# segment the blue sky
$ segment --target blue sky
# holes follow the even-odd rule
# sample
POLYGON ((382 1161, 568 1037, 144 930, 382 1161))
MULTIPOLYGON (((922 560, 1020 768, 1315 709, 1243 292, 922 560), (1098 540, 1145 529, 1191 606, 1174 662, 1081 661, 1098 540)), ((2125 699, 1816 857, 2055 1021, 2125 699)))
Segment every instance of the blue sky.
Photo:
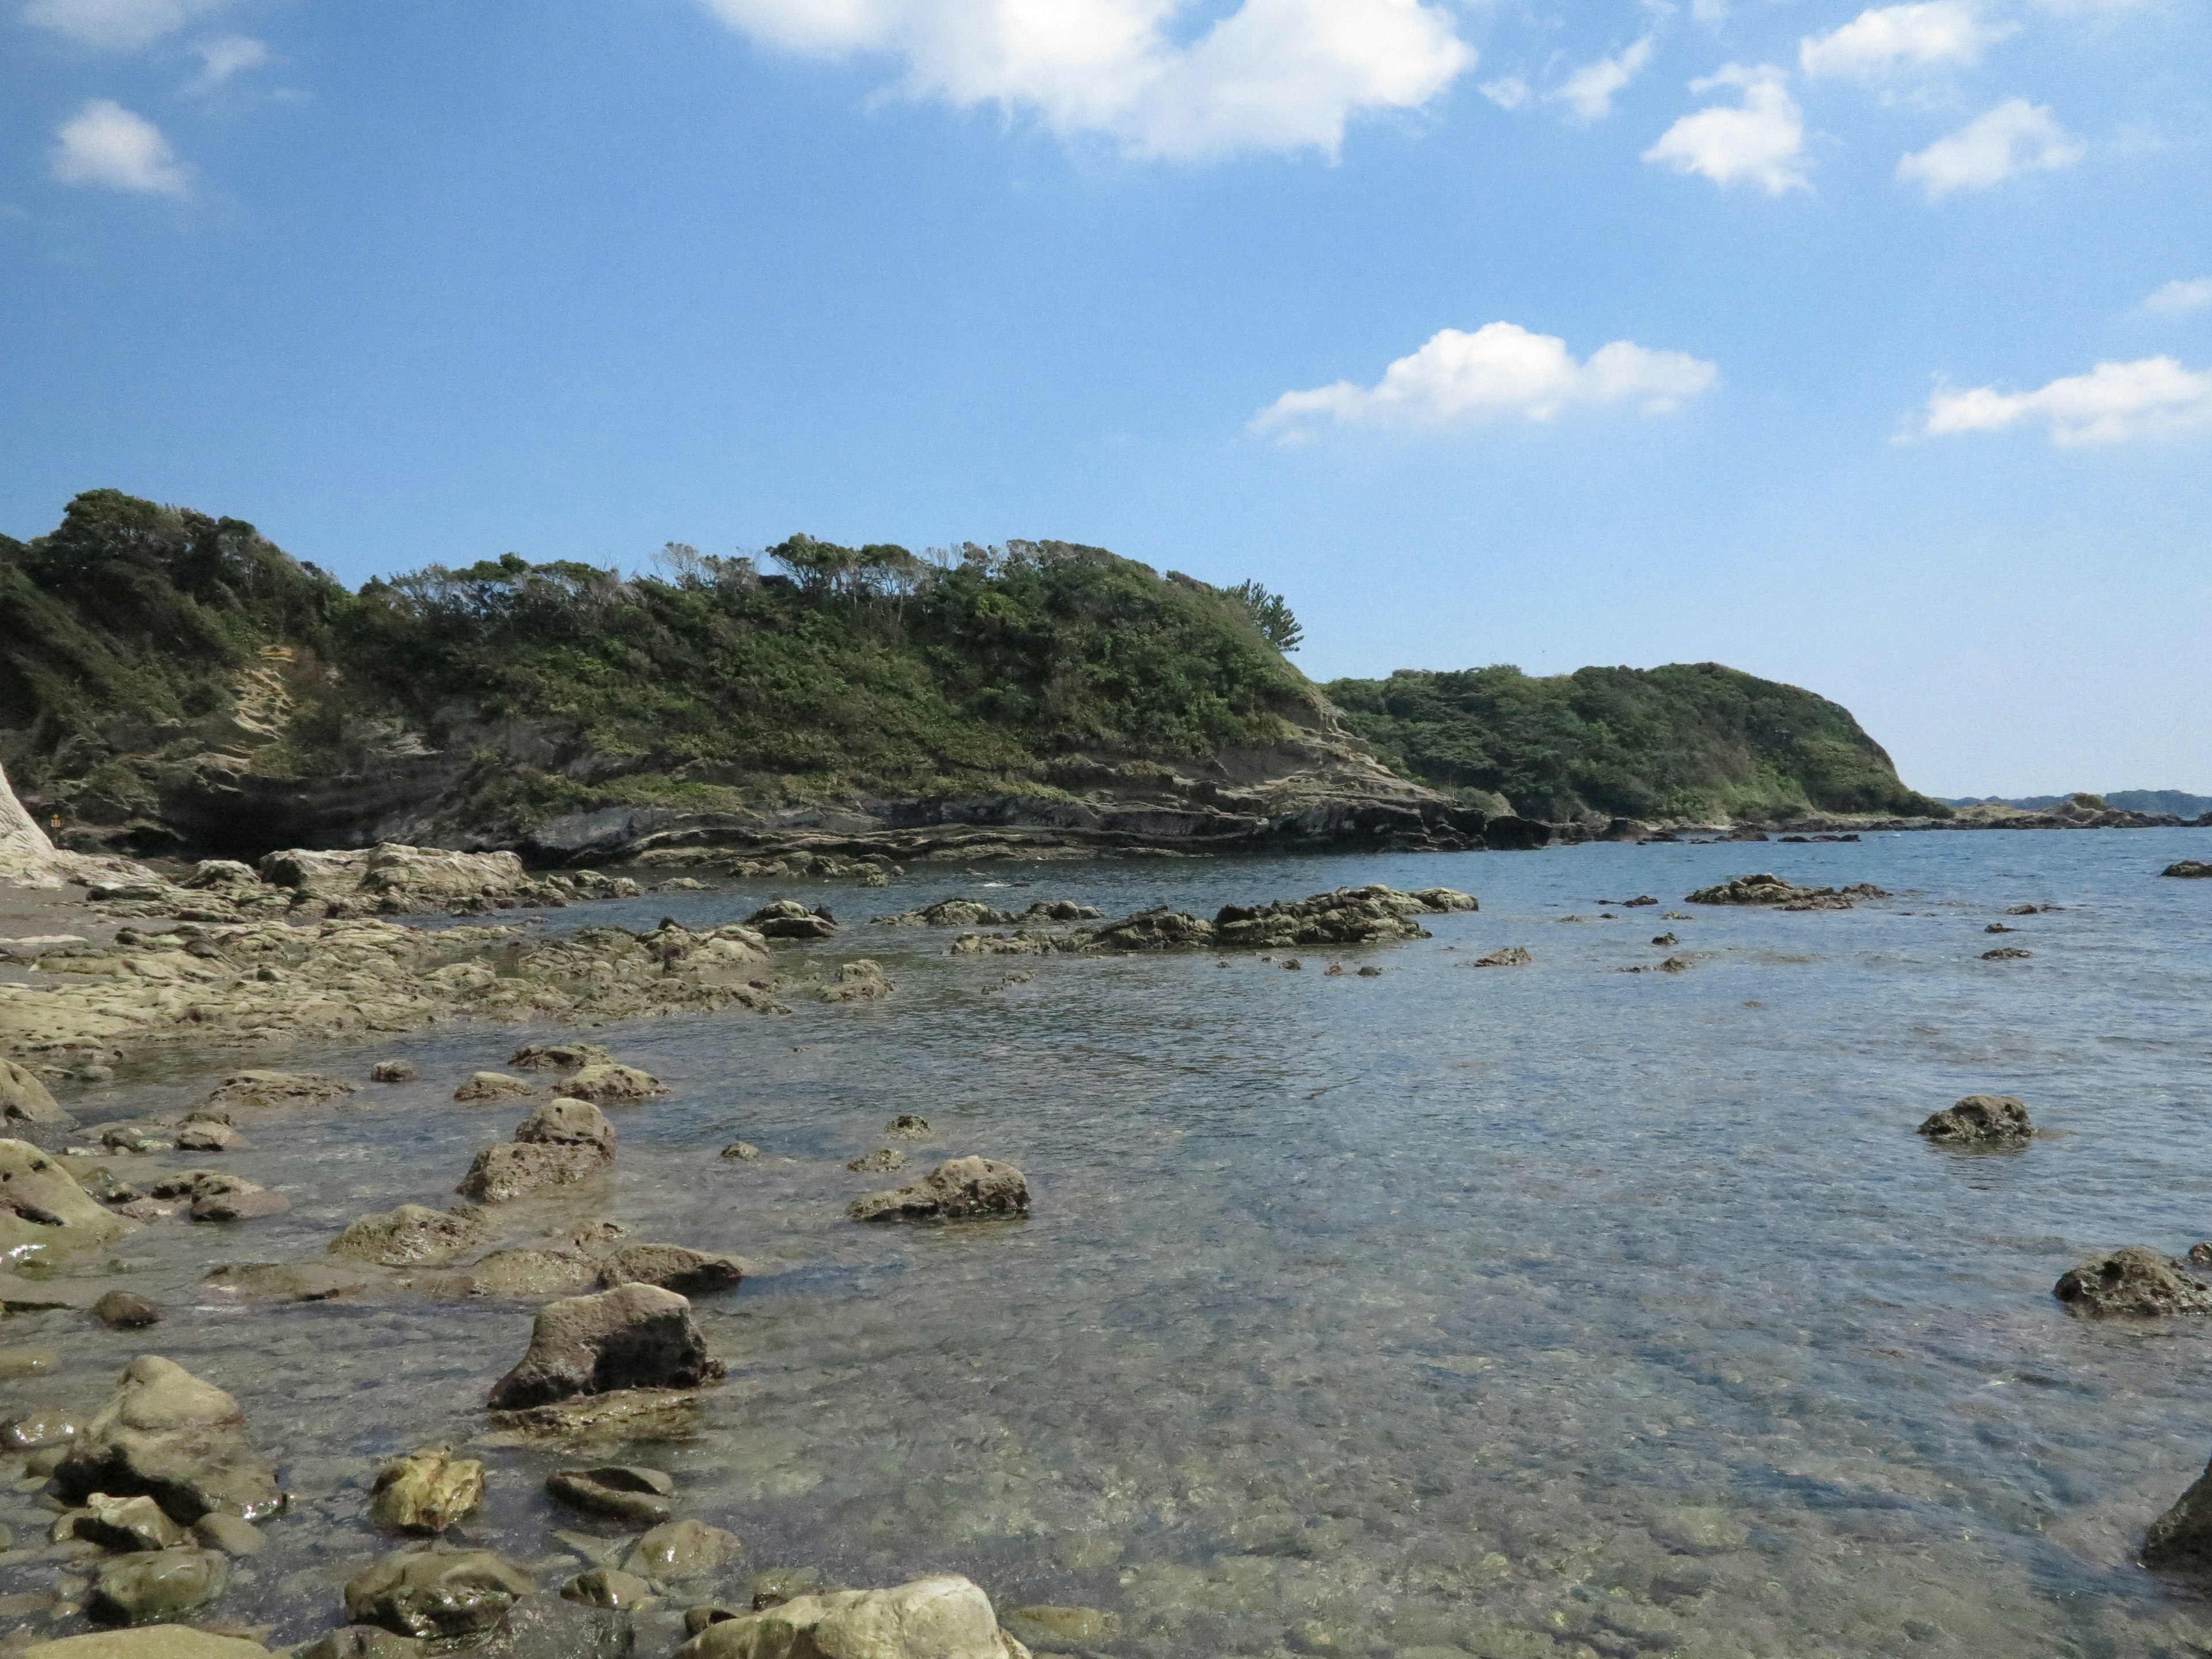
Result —
POLYGON ((76 490, 105 484, 241 518, 344 577, 507 551, 635 566, 671 538, 719 551, 809 533, 912 545, 1059 536, 1224 582, 1255 575, 1291 598, 1314 677, 1513 661, 1531 672, 1712 659, 1814 688, 1853 708, 1917 787, 1947 794, 2212 784, 2205 661, 2212 621, 2212 9, 2198 0, 1948 0, 1868 9, 1848 0, 543 0, 526 6, 263 0, 0 0, 0 531, 38 534, 76 490))

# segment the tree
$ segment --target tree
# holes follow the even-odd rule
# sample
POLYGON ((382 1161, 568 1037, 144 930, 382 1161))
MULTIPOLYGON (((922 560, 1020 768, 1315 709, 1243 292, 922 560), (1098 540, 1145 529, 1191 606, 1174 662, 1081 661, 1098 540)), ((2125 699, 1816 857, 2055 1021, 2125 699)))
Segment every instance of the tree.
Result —
POLYGON ((1287 653, 1297 651, 1303 641, 1303 629, 1283 597, 1267 589, 1255 580, 1249 580, 1225 591, 1241 604, 1261 634, 1278 651, 1287 653))

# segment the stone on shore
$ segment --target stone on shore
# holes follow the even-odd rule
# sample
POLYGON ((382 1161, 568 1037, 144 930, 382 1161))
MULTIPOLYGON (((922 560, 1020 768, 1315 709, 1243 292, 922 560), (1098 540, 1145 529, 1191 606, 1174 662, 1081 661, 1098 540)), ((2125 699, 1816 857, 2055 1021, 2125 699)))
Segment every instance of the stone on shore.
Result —
POLYGON ((489 1551, 447 1549, 433 1545, 395 1551, 344 1585, 344 1612, 350 1623, 374 1625, 410 1638, 449 1639, 485 1632, 501 1622, 515 1601, 536 1590, 536 1582, 518 1567, 489 1551))
POLYGON ((1773 906, 1788 911, 1850 909, 1858 899, 1891 896, 1869 883, 1839 889, 1800 887, 1770 873, 1757 873, 1742 876, 1686 895, 1686 902, 1713 905, 1773 906))
POLYGON ((222 1553, 186 1546, 121 1555, 101 1564, 87 1603, 87 1613, 101 1622, 131 1625, 163 1623, 216 1598, 228 1584, 228 1564, 222 1553))
POLYGON ((484 1468, 480 1461, 454 1457, 447 1448, 417 1450, 388 1463, 377 1475, 372 1489, 371 1517, 380 1526, 403 1532, 442 1534, 480 1506, 484 1492, 484 1468))
POLYGON ((524 1358, 493 1387, 488 1403, 495 1411, 529 1408, 583 1395, 630 1389, 690 1389, 720 1376, 724 1368, 709 1355, 684 1297, 652 1285, 632 1283, 596 1294, 557 1300, 538 1311, 530 1346, 524 1358))
POLYGON ((798 1596, 759 1612, 709 1624, 677 1651, 677 1659, 800 1659, 800 1656, 836 1656, 837 1659, 1029 1659, 1029 1650, 1000 1628, 985 1592, 963 1576, 929 1577, 886 1589, 831 1591, 798 1596))
POLYGON ((480 1151, 456 1190, 460 1195, 480 1203, 506 1203, 543 1189, 580 1183, 605 1170, 607 1161, 596 1148, 589 1146, 506 1143, 480 1151))
POLYGON ((1964 1097, 1951 1108, 1931 1115, 1918 1126, 1917 1133, 1944 1144, 2008 1146, 2025 1145, 2035 1133, 2024 1103, 2014 1097, 1978 1094, 1964 1097))
POLYGON ((586 1065, 555 1085, 556 1095, 605 1104, 631 1104, 669 1093, 667 1087, 648 1073, 634 1066, 607 1061, 586 1065))
POLYGON ((299 1106, 318 1104, 356 1092, 356 1085, 343 1079, 325 1075, 295 1073, 270 1070, 247 1070, 229 1076, 213 1091, 206 1103, 210 1108, 299 1106))
POLYGON ((84 1191, 59 1162, 36 1146, 17 1139, 0 1139, 0 1260, 15 1265, 30 1258, 107 1243, 135 1230, 135 1222, 110 1212, 84 1191))
POLYGON ((2076 1311, 2097 1316, 2148 1316, 2212 1313, 2212 1289, 2187 1273, 2185 1265, 2145 1246, 2129 1246, 2091 1258, 2063 1275, 2054 1288, 2054 1295, 2076 1311))
POLYGON ((636 1466, 604 1465, 558 1471, 548 1479, 545 1490, 555 1500, 586 1513, 648 1527, 670 1520, 672 1510, 669 1500, 674 1491, 673 1479, 662 1471, 636 1466))
POLYGON ((11 1650, 11 1659, 270 1659, 267 1650, 254 1641, 216 1634, 179 1625, 160 1624, 110 1631, 94 1632, 11 1650))
POLYGON ((254 1451, 243 1435, 243 1414, 234 1398, 159 1356, 143 1356, 125 1370, 117 1393, 76 1438, 54 1476, 57 1491, 68 1501, 81 1502, 94 1492, 151 1497, 172 1519, 187 1525, 215 1511, 254 1521, 280 1510, 285 1501, 270 1464, 254 1451))
POLYGON ((76 1120, 58 1105, 40 1079, 32 1073, 4 1057, 0 1057, 0 1121, 70 1126, 76 1120))
POLYGON ((902 1188, 870 1194, 853 1201, 848 1212, 853 1219, 861 1221, 907 1220, 945 1221, 1027 1215, 1031 1198, 1023 1173, 1012 1165, 972 1155, 944 1162, 917 1182, 902 1188))
POLYGON ((477 1071, 455 1089, 453 1097, 457 1103, 469 1103, 509 1099, 531 1096, 536 1092, 535 1086, 524 1079, 491 1071, 477 1071))
POLYGON ((408 1203, 389 1212, 368 1213, 353 1220, 327 1248, 330 1254, 388 1267, 444 1265, 482 1243, 490 1230, 482 1216, 471 1211, 439 1211, 408 1203))
POLYGON ((742 1280, 744 1267, 738 1259, 670 1243, 644 1243, 623 1246, 606 1257, 600 1265, 598 1282, 602 1288, 609 1289, 631 1283, 650 1285, 689 1297, 737 1289, 742 1280))

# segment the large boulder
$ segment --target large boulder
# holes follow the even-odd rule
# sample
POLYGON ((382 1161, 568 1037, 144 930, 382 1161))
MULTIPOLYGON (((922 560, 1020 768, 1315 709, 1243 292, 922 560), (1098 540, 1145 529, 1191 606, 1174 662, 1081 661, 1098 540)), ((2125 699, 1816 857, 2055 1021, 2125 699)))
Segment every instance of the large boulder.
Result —
POLYGON ((77 1437, 53 1476, 58 1491, 70 1501, 82 1503, 93 1493, 151 1496, 172 1519, 187 1525, 214 1511, 253 1520, 280 1511, 285 1501, 270 1464, 254 1451, 243 1435, 243 1414, 234 1398, 159 1356, 143 1356, 125 1370, 117 1393, 77 1437))
POLYGON ((3 1057, 0 1057, 0 1121, 68 1126, 75 1122, 70 1115, 59 1107, 38 1076, 3 1057))
POLYGON ((1990 1095, 1972 1095, 1961 1098, 1951 1108, 1931 1115, 1919 1125, 1917 1133, 1935 1141, 1948 1144, 1989 1146, 2024 1146, 2035 1133, 2024 1103, 2018 1097, 1990 1095))
POLYGON ((101 1245, 134 1231, 137 1224, 97 1203, 54 1158, 26 1141, 0 1138, 0 1260, 17 1263, 27 1258, 101 1245))
POLYGON ((481 1461, 454 1457, 447 1448, 414 1451, 383 1467, 372 1487, 371 1516, 378 1524, 398 1532, 441 1534, 481 1506, 484 1492, 484 1471, 481 1461))
POLYGON ((629 1283, 599 1293, 556 1301, 538 1310, 530 1347, 523 1359, 493 1387, 488 1404, 498 1411, 527 1408, 583 1395, 627 1389, 693 1389, 721 1375, 724 1368, 710 1356, 684 1297, 656 1286, 629 1283))
POLYGON ((2063 1274, 2054 1287, 2054 1294, 2075 1311, 2098 1316, 2154 1316, 2212 1313, 2212 1288, 2190 1274, 2183 1264, 2145 1246, 2129 1246, 2093 1257, 2063 1274))
POLYGON ((587 1148, 595 1152, 603 1163, 614 1160, 618 1139, 614 1126, 590 1098, 563 1096, 537 1109, 517 1127, 514 1138, 516 1143, 587 1148))
POLYGON ((1031 1200, 1023 1173, 1012 1165, 972 1155, 944 1162, 917 1182, 904 1188, 867 1194, 854 1201, 848 1212, 853 1219, 863 1221, 903 1220, 945 1221, 1027 1215, 1031 1200))
POLYGON ((535 1581, 518 1567, 489 1551, 446 1549, 434 1546, 395 1551, 346 1583, 343 1595, 349 1622, 376 1626, 411 1638, 451 1639, 484 1632, 501 1623, 514 1603, 537 1589, 535 1581))
POLYGON ((330 1254, 385 1266, 434 1266, 447 1263, 482 1243, 489 1229, 481 1216, 468 1211, 438 1211, 408 1203, 389 1212, 368 1213, 352 1221, 328 1247, 330 1254))
POLYGON ((1028 1649, 1000 1628, 988 1598, 980 1588, 963 1577, 947 1575, 922 1578, 889 1589, 833 1591, 799 1596, 756 1613, 712 1623, 678 1650, 677 1659, 1028 1659, 1028 1649))
POLYGON ((457 1189, 459 1194, 479 1203, 508 1202, 543 1189, 579 1183, 602 1171, 607 1161, 594 1146, 527 1143, 507 1143, 481 1150, 457 1189))

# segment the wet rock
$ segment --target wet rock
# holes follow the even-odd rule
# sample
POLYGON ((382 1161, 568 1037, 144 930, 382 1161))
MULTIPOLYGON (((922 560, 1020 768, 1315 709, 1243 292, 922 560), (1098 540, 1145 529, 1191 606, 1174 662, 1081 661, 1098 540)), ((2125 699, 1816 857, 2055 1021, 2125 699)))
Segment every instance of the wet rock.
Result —
POLYGON ((593 1295, 558 1300, 538 1310, 530 1348, 523 1360, 494 1386, 488 1403, 495 1410, 532 1407, 579 1395, 634 1389, 694 1389, 722 1374, 721 1364, 710 1358, 685 1297, 655 1286, 632 1283, 593 1295))
POLYGON ((1096 1647, 1114 1642, 1120 1635, 1121 1621, 1114 1613, 1085 1607, 1036 1605, 1016 1608, 1004 1617, 1004 1629, 1024 1642, 1096 1647))
POLYGON ((1981 959, 1986 961, 2001 961, 2024 960, 2032 957, 2033 952, 2027 949, 2015 946, 2005 946, 1990 950, 1981 954, 1981 959))
MULTIPOLYGON (((787 1601, 798 1596, 842 1587, 828 1583, 820 1571, 809 1567, 769 1569, 754 1576, 750 1582, 750 1611, 757 1611, 787 1601)), ((703 1620, 696 1627, 690 1624, 691 1614, 687 1613, 687 1631, 693 1635, 716 1619, 703 1620)), ((743 1609, 724 1616, 737 1616, 743 1609)))
POLYGON ((124 1555, 101 1564, 86 1605, 88 1614, 102 1622, 133 1625, 158 1623, 171 1620, 216 1599, 228 1585, 228 1561, 219 1553, 194 1547, 182 1547, 124 1555))
POLYGON ((112 1328, 123 1329, 144 1328, 158 1322, 161 1316, 161 1310, 146 1297, 127 1291, 112 1290, 103 1294, 94 1304, 92 1312, 105 1324, 112 1328))
POLYGON ((82 1431, 82 1423, 75 1414, 60 1409, 31 1409, 11 1415, 0 1423, 0 1450, 16 1453, 51 1447, 65 1447, 73 1443, 82 1431))
POLYGON ((112 1550, 126 1552, 155 1552, 185 1544, 190 1536, 185 1529, 172 1521, 151 1498, 144 1496, 117 1497, 96 1492, 87 1496, 83 1510, 74 1517, 73 1535, 112 1550))
POLYGON ((586 1513, 649 1527, 669 1520, 672 1510, 668 1500, 675 1490, 672 1478, 662 1471, 634 1466, 605 1465, 559 1471, 547 1480, 546 1491, 556 1500, 586 1513))
POLYGON ((192 1525, 193 1534, 204 1546, 218 1550, 234 1559, 258 1555, 265 1547, 265 1539, 252 1523, 234 1516, 216 1512, 205 1515, 192 1525))
POLYGON ((747 917, 744 925, 769 939, 812 940, 828 938, 836 931, 836 922, 823 909, 811 910, 797 901, 776 900, 747 917))
POLYGON ((492 1252, 469 1267, 465 1277, 467 1294, 513 1298, 532 1298, 570 1295, 590 1288, 598 1282, 599 1262, 576 1249, 526 1245, 492 1252))
POLYGON ((584 1446, 600 1446, 611 1443, 691 1439, 700 1432, 702 1395, 694 1389, 619 1389, 602 1395, 577 1395, 542 1406, 495 1412, 492 1420, 510 1437, 506 1443, 553 1440, 584 1446))
POLYGON ((386 1465, 376 1476, 372 1490, 371 1516, 377 1524, 398 1531, 441 1534, 481 1506, 484 1491, 483 1465, 477 1460, 454 1457, 447 1448, 417 1450, 386 1465))
POLYGON ((638 1540, 625 1557, 623 1566, 629 1572, 666 1584, 716 1574, 741 1558, 744 1546, 734 1534, 688 1517, 656 1525, 638 1540))
POLYGON ((1638 974, 1653 972, 1677 974, 1690 970, 1695 965, 1693 958, 1685 954, 1673 954, 1656 963, 1647 963, 1627 967, 1616 970, 1623 973, 1638 974))
POLYGON ((163 1358, 144 1355, 125 1370, 118 1392, 79 1435, 55 1474, 56 1488, 67 1501, 80 1501, 91 1492, 151 1496, 173 1519, 188 1524, 213 1511, 253 1520, 277 1512, 285 1502, 269 1462, 256 1454, 243 1435, 243 1415, 234 1398, 163 1358))
POLYGON ((884 1133, 903 1139, 926 1139, 933 1133, 928 1120, 916 1114, 902 1113, 892 1118, 885 1126, 884 1133))
POLYGON ((920 1579, 887 1590, 832 1591, 796 1597, 761 1612, 709 1625, 678 1650, 678 1659, 793 1659, 801 1655, 837 1656, 842 1659, 1026 1659, 1027 1650, 999 1626, 987 1595, 966 1577, 948 1575, 920 1579))
POLYGON ((2053 1290, 2057 1297, 2075 1311, 2097 1316, 2160 1316, 2171 1315, 2212 1313, 2212 1290, 2188 1273, 2184 1265, 2144 1246, 2128 1246, 2090 1259, 2061 1276, 2053 1290))
POLYGON ((20 1122, 68 1127, 75 1122, 71 1115, 58 1105, 42 1082, 33 1073, 4 1057, 0 1057, 0 1121, 20 1122))
POLYGON ((854 1220, 951 1220, 1027 1215, 1031 1198, 1022 1172, 1010 1164, 974 1156, 945 1161, 916 1183, 902 1188, 868 1194, 853 1202, 848 1212, 854 1220))
POLYGON ((1917 1133, 1945 1144, 1996 1146, 2024 1146, 2035 1133, 2024 1103, 2018 1097, 1978 1094, 1962 1097, 1954 1107, 1931 1115, 1918 1126, 1917 1133))
POLYGON ((595 1065, 612 1064, 611 1051, 600 1045, 563 1042, 533 1043, 520 1048, 510 1057, 509 1065, 520 1069, 574 1071, 595 1065))
POLYGON ((751 1143, 740 1139, 732 1141, 721 1150, 720 1156, 723 1158, 736 1161, 757 1161, 762 1155, 759 1148, 751 1143))
POLYGON ((535 1086, 524 1079, 489 1071, 480 1071, 474 1073, 454 1091, 453 1097, 458 1103, 478 1103, 527 1097, 536 1093, 535 1086))
POLYGON ((1869 883, 1839 889, 1799 887, 1768 872, 1741 876, 1686 895, 1686 902, 1713 905, 1774 906, 1789 911, 1850 909, 1858 899, 1892 896, 1869 883))
POLYGON ((590 1149, 604 1162, 611 1162, 616 1155, 617 1137, 615 1127, 598 1107, 586 1098, 565 1097, 550 1101, 531 1114, 517 1127, 514 1137, 516 1143, 590 1149))
POLYGON ((866 1173, 884 1173, 903 1168, 908 1162, 907 1154, 891 1148, 878 1148, 869 1153, 848 1162, 846 1167, 849 1171, 866 1173))
POLYGON ((200 1117, 188 1120, 176 1131, 174 1144, 178 1150, 188 1152, 218 1152, 244 1150, 251 1145, 234 1127, 228 1123, 200 1117))
POLYGON ((205 1223, 231 1223, 268 1217, 289 1212, 291 1201, 283 1194, 240 1177, 210 1173, 201 1176, 194 1183, 188 1214, 192 1221, 205 1223))
POLYGON ((615 1610, 632 1609, 653 1594, 652 1586, 643 1579, 621 1570, 601 1567, 588 1570, 564 1583, 558 1593, 562 1599, 586 1606, 615 1610))
POLYGON ((1533 964, 1533 954, 1524 947, 1509 946, 1495 951, 1478 958, 1468 965, 1478 968, 1515 967, 1533 964))
POLYGON ((377 1276, 358 1268, 318 1262, 264 1263, 226 1265, 210 1271, 204 1281, 210 1289, 239 1297, 274 1301, 316 1302, 331 1300, 364 1290, 378 1282, 377 1276))
POLYGON ((216 1634, 179 1625, 163 1624, 116 1630, 94 1632, 10 1650, 14 1659, 270 1659, 268 1650, 254 1641, 216 1634))
POLYGON ((2010 933, 2018 931, 2002 922, 1993 922, 1986 925, 1984 930, 1985 933, 1998 934, 2010 933))
POLYGON ((689 1297, 736 1289, 741 1282, 744 1266, 735 1258, 668 1243, 644 1243, 624 1246, 606 1257, 601 1264, 598 1281, 603 1289, 633 1283, 653 1285, 689 1297))
POLYGON ((224 1080, 208 1098, 208 1106, 219 1109, 297 1106, 318 1104, 356 1093, 355 1085, 333 1077, 266 1070, 250 1070, 235 1073, 224 1080))
POLYGON ((18 1264, 27 1259, 106 1243, 135 1230, 136 1224, 107 1210, 88 1195, 58 1161, 37 1147, 17 1139, 0 1139, 0 1260, 18 1264))
POLYGON ((143 1154, 171 1149, 175 1144, 173 1133, 164 1126, 145 1123, 123 1122, 103 1126, 99 1133, 100 1144, 105 1150, 131 1154, 143 1154))
MULTIPOLYGON (((694 1606, 685 1610, 684 1624, 687 1635, 696 1635, 711 1625, 745 1616, 749 1609, 723 1603, 711 1602, 694 1606)), ((752 1610, 779 1604, 791 1598, 787 1595, 773 1595, 763 1601, 757 1595, 752 1610)))
POLYGON ((457 1189, 461 1195, 480 1203, 506 1203, 540 1190, 582 1182, 605 1170, 606 1160, 592 1146, 519 1143, 508 1143, 481 1150, 457 1189))
POLYGON ((882 1000, 890 995, 896 988, 878 962, 863 958, 840 963, 835 978, 823 984, 816 993, 817 1000, 826 1004, 841 1004, 882 1000))
POLYGON ((473 1211, 439 1211, 408 1203, 388 1212, 366 1214, 352 1221, 328 1247, 329 1254, 385 1266, 443 1265, 477 1246, 489 1235, 489 1224, 473 1211))
POLYGON ((420 1075, 419 1070, 412 1062, 394 1059, 378 1062, 371 1067, 370 1079, 377 1084, 397 1085, 416 1081, 420 1075))
POLYGON ((2191 860, 2184 860, 2169 866, 2161 872, 2161 875, 2167 878, 2212 878, 2212 862, 2191 860))
POLYGON ((2166 1511, 2150 1524, 2147 1533, 2141 1557, 2146 1566, 2202 1570, 2212 1566, 2212 1464, 2166 1511))
POLYGON ((609 1105, 631 1104, 668 1094, 669 1089, 658 1079, 642 1069, 618 1063, 608 1062, 586 1066, 555 1084, 555 1094, 609 1105))
MULTIPOLYGON (((50 1347, 29 1346, 0 1347, 0 1382, 51 1372, 58 1361, 58 1351, 50 1347)), ((1 1437, 0 1443, 6 1443, 1 1437)))
POLYGON ((374 1625, 409 1638, 450 1639, 486 1631, 499 1624, 514 1604, 537 1589, 535 1582, 520 1568, 489 1551, 444 1549, 434 1546, 395 1551, 344 1585, 345 1613, 350 1623, 374 1625))
POLYGON ((467 1650, 468 1659, 629 1659, 635 1647, 635 1632, 630 1613, 563 1600, 556 1595, 532 1595, 516 1602, 496 1627, 467 1650))
POLYGON ((413 1638, 404 1637, 374 1625, 349 1625, 330 1632, 297 1650, 295 1659, 417 1659, 423 1652, 422 1644, 413 1638))

